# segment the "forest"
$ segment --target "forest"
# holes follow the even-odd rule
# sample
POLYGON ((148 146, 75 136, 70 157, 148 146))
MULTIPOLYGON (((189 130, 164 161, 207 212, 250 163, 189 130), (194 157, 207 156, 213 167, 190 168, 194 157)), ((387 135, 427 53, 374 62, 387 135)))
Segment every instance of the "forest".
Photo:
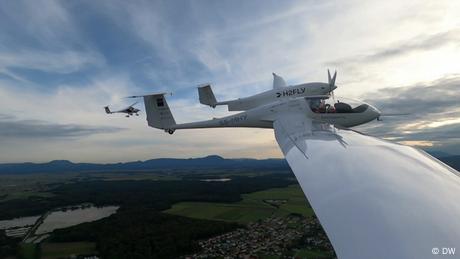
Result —
POLYGON ((241 201, 241 194, 277 187, 284 187, 295 182, 294 176, 287 174, 270 174, 259 176, 232 176, 232 181, 222 182, 207 182, 196 179, 188 180, 157 181, 151 180, 124 180, 110 181, 100 180, 69 183, 56 186, 48 191, 54 195, 50 197, 43 197, 33 196, 26 199, 16 199, 0 202, 0 220, 17 217, 39 215, 53 208, 89 202, 97 206, 112 205, 118 205, 124 208, 140 207, 147 208, 152 208, 160 211, 170 208, 173 203, 184 201, 232 202, 241 201))
POLYGON ((97 249, 103 258, 171 258, 186 254, 190 254, 199 250, 198 240, 230 231, 238 227, 245 227, 234 223, 229 223, 218 221, 203 220, 193 219, 161 213, 153 209, 135 208, 122 210, 110 217, 99 221, 81 224, 73 227, 54 231, 50 241, 55 242, 91 241, 97 243, 97 249))
MULTIPOLYGON (((101 220, 54 231, 48 241, 53 242, 87 241, 96 243, 97 249, 103 258, 170 258, 192 253, 199 249, 197 240, 233 230, 241 225, 219 221, 193 219, 160 212, 171 207, 174 203, 186 201, 227 202, 236 202, 242 200, 241 194, 254 192, 277 187, 285 187, 296 182, 291 174, 281 174, 277 173, 254 176, 234 175, 230 177, 232 181, 218 182, 212 182, 202 181, 198 178, 183 178, 179 180, 118 180, 114 181, 98 180, 80 181, 54 185, 47 191, 53 194, 48 197, 31 196, 25 199, 18 199, 8 200, 0 203, 0 218, 5 219, 23 216, 39 215, 49 210, 64 206, 75 205, 83 203, 92 203, 97 206, 112 205, 120 206, 117 213, 107 218, 101 220)), ((4 233, 0 233, 0 252, 3 256, 16 254, 18 240, 5 237, 4 233)))

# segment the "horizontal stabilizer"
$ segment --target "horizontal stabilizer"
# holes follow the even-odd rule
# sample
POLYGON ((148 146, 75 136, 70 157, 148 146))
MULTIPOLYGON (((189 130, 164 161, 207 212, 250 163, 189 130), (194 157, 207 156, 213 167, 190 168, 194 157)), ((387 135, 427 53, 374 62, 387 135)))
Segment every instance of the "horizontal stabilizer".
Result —
POLYGON ((141 95, 126 96, 125 98, 139 98, 147 96, 161 95, 165 96, 163 95, 172 95, 172 93, 170 92, 168 93, 165 92, 161 93, 153 93, 141 95))

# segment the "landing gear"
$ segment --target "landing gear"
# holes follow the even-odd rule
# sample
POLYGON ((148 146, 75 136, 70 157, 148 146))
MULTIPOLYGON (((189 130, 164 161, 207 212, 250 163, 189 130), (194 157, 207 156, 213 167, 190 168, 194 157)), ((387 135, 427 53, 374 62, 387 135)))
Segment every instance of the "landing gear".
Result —
POLYGON ((169 132, 168 133, 172 135, 175 131, 176 130, 170 129, 169 129, 165 131, 169 132))

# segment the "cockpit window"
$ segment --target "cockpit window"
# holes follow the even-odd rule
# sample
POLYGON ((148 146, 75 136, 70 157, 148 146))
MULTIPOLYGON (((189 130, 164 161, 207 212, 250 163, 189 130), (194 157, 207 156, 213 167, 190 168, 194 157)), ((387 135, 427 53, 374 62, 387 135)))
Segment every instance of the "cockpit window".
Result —
POLYGON ((321 99, 315 100, 310 100, 310 107, 314 113, 361 113, 367 110, 369 106, 368 104, 354 100, 350 99, 339 98, 335 99, 329 98, 331 99, 319 100, 321 99))
POLYGON ((163 98, 159 98, 155 101, 157 101, 157 106, 159 107, 163 107, 164 105, 164 103, 163 98))

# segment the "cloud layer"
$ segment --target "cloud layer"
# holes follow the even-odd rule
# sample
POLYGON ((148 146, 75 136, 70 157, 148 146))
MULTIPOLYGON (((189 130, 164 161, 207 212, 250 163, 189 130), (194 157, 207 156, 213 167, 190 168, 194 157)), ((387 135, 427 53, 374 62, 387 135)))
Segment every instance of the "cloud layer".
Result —
POLYGON ((4 138, 8 138, 9 140, 17 138, 23 139, 28 138, 39 138, 43 139, 66 138, 82 137, 100 133, 113 133, 122 130, 122 128, 98 126, 100 127, 72 124, 56 124, 44 121, 36 120, 15 120, 10 116, 0 114, 0 135, 4 138))
POLYGON ((406 114, 408 115, 390 116, 382 116, 382 121, 359 127, 362 130, 373 135, 410 144, 438 149, 442 147, 447 151, 460 154, 460 108, 458 100, 460 99, 460 75, 455 74, 430 82, 410 86, 382 89, 373 93, 366 95, 368 102, 373 104, 381 110, 383 114, 406 114))
POLYGON ((272 71, 282 75, 289 84, 327 80, 326 68, 338 69, 336 94, 366 99, 388 113, 405 111, 415 115, 408 117, 391 117, 362 128, 370 133, 403 141, 428 141, 436 149, 457 152, 455 134, 458 127, 458 94, 459 48, 460 2, 426 0, 414 2, 388 1, 348 1, 344 2, 292 1, 213 1, 84 1, 72 2, 45 0, 41 1, 10 1, 0 4, 0 130, 0 162, 19 161, 45 161, 55 159, 68 159, 76 161, 103 162, 127 161, 157 157, 194 157, 217 153, 227 157, 282 157, 270 130, 252 129, 228 129, 179 131, 170 136, 146 126, 144 115, 129 119, 115 115, 107 116, 102 107, 109 104, 115 109, 131 104, 123 96, 163 91, 175 93, 167 99, 178 123, 223 116, 227 113, 223 107, 212 110, 199 104, 195 86, 202 83, 211 83, 218 99, 222 100, 252 95, 270 88, 272 71))

